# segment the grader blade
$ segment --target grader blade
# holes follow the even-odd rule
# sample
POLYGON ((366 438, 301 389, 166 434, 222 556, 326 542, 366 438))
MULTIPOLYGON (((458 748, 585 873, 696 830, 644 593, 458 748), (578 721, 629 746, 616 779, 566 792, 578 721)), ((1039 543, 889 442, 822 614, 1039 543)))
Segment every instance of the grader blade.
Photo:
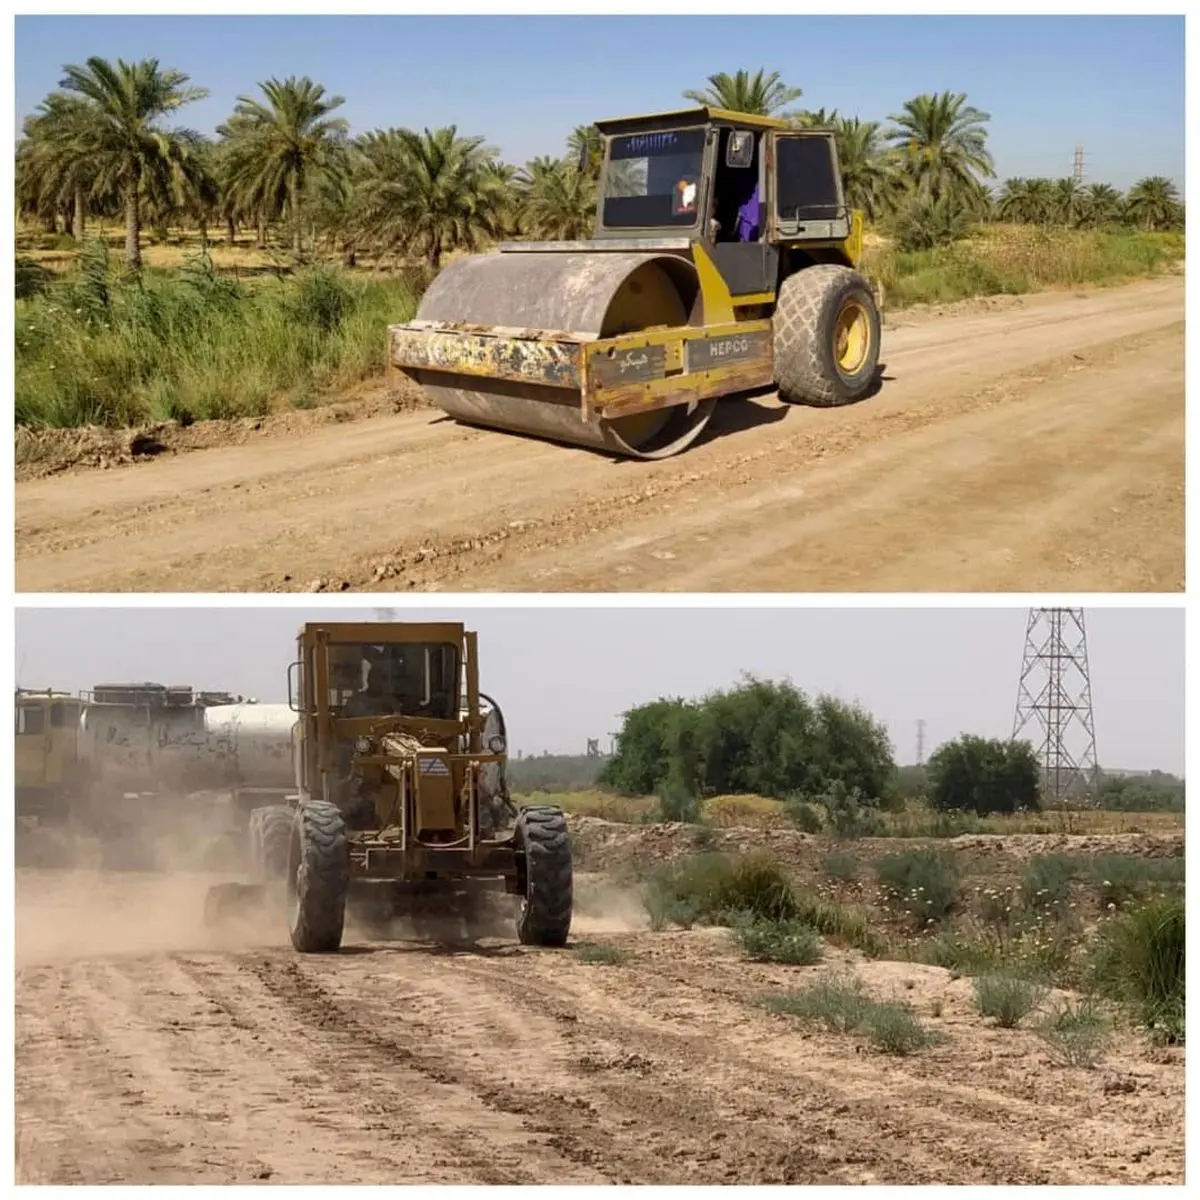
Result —
POLYGON ((638 459, 656 459, 676 454, 696 439, 711 416, 716 397, 681 395, 624 405, 641 411, 605 410, 588 391, 589 383, 637 384, 665 372, 666 346, 640 348, 611 363, 595 363, 587 348, 600 340, 651 330, 686 327, 698 305, 699 288, 694 267, 684 258, 658 252, 534 252, 490 254, 460 260, 445 267, 425 294, 414 321, 389 329, 389 360, 420 384, 433 404, 461 422, 574 444, 638 459))

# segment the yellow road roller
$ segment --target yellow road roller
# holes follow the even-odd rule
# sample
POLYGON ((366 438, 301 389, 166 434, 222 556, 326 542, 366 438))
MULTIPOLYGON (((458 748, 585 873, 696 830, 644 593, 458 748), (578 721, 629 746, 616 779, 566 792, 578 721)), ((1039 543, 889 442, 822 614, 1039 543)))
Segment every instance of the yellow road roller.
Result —
POLYGON ((827 406, 858 401, 876 386, 881 316, 873 287, 860 271, 864 218, 845 204, 834 137, 829 131, 795 129, 781 120, 703 107, 597 123, 604 145, 593 238, 569 242, 515 242, 447 265, 428 288, 414 320, 389 328, 389 363, 420 384, 432 403, 460 422, 546 438, 639 459, 667 458, 697 439, 720 398, 774 386, 787 403, 827 406))

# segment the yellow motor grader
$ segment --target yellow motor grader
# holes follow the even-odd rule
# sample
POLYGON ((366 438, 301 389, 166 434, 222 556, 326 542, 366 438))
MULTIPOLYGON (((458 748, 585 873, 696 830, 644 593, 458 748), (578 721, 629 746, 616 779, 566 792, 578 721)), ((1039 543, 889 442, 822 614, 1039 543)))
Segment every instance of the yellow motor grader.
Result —
POLYGON ((541 804, 516 810, 508 791, 506 731, 499 705, 480 692, 476 634, 455 623, 305 623, 298 636, 298 656, 289 673, 289 700, 299 715, 297 803, 262 807, 250 815, 249 852, 254 883, 221 885, 209 891, 207 916, 213 923, 250 902, 262 902, 276 881, 285 883, 287 924, 293 946, 300 952, 332 952, 342 944, 347 903, 352 894, 385 893, 402 916, 407 897, 440 898, 495 887, 521 898, 515 928, 521 943, 562 947, 570 931, 573 901, 572 855, 565 817, 560 808, 541 804))
POLYGON ((516 242, 447 264, 426 292, 414 320, 389 328, 389 363, 419 383, 433 404, 461 422, 530 434, 642 460, 677 454, 696 439, 720 398, 774 386, 786 402, 825 406, 859 401, 877 385, 881 318, 874 288, 860 271, 864 218, 846 207, 834 137, 827 131, 794 129, 785 121, 704 107, 597 123, 604 145, 593 238, 574 242, 516 242))

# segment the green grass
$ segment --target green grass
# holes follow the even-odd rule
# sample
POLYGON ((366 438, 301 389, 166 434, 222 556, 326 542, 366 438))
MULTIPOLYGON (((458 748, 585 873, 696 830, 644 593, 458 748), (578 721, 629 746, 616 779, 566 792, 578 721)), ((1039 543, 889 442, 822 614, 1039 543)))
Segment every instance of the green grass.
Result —
POLYGON ((921 303, 947 303, 972 297, 1030 293, 1044 288, 1119 283, 1153 275, 1184 256, 1184 235, 1026 228, 984 230, 979 236, 933 251, 902 252, 887 248, 868 256, 868 268, 885 284, 887 305, 898 308, 921 303))
POLYGON ((784 922, 756 921, 734 923, 733 932, 745 956, 751 961, 808 966, 820 961, 822 951, 819 935, 812 927, 792 921, 784 922))
POLYGON ((287 278, 268 277, 242 284, 216 274, 201 260, 170 274, 146 272, 140 281, 125 279, 98 244, 86 248, 77 277, 52 285, 16 305, 15 423, 35 428, 95 425, 118 428, 171 419, 183 421, 261 415, 278 404, 305 407, 322 393, 340 391, 383 371, 386 325, 412 317, 416 301, 406 286, 398 281, 361 279, 330 268, 315 268, 287 278))
POLYGON ((952 852, 937 847, 924 847, 885 856, 875 863, 875 872, 878 880, 885 887, 889 904, 896 910, 912 917, 922 925, 944 921, 954 910, 960 899, 960 871, 957 860, 952 852))
POLYGON ((1158 1042, 1177 1043, 1185 1040, 1185 907, 1183 897, 1161 896, 1120 914, 1103 928, 1095 946, 1092 964, 1093 982, 1104 994, 1130 1005, 1151 1037, 1158 1042))
POLYGON ((974 982, 977 1009, 982 1016, 992 1019, 1002 1028, 1016 1028, 1028 1016, 1038 1008, 1045 998, 1046 990, 1030 980, 1011 974, 997 973, 979 976, 974 982))
POLYGON ((795 893, 783 868, 769 857, 758 855, 735 857, 709 853, 697 856, 660 871, 651 881, 644 900, 652 925, 659 928, 668 923, 688 926, 702 921, 712 924, 727 924, 736 919, 784 922, 796 919, 799 907, 795 893))
POLYGON ((602 944, 583 944, 574 948, 575 957, 581 962, 596 965, 619 965, 627 961, 628 957, 627 953, 616 947, 602 944))
POLYGON ((760 998, 759 1003, 771 1010, 823 1028, 830 1032, 864 1036, 880 1052, 901 1056, 911 1054, 934 1043, 938 1037, 925 1028, 906 1004, 874 1001, 856 977, 832 973, 803 990, 769 994, 760 998))
POLYGON ((1036 1031, 1046 1043, 1057 1060, 1066 1065, 1092 1068, 1101 1060, 1111 1041, 1111 1022, 1093 997, 1087 996, 1074 1000, 1065 1000, 1043 1019, 1036 1031))

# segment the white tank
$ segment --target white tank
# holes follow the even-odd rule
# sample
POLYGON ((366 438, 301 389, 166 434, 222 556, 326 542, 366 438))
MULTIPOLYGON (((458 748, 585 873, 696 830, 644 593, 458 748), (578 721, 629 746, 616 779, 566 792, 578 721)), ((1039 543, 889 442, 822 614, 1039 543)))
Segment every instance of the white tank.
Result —
POLYGON ((246 788, 291 788, 295 783, 294 751, 297 716, 288 706, 240 703, 209 706, 137 707, 114 704, 90 704, 84 707, 80 724, 79 754, 92 778, 136 790, 152 790, 163 787, 194 791, 246 788))

